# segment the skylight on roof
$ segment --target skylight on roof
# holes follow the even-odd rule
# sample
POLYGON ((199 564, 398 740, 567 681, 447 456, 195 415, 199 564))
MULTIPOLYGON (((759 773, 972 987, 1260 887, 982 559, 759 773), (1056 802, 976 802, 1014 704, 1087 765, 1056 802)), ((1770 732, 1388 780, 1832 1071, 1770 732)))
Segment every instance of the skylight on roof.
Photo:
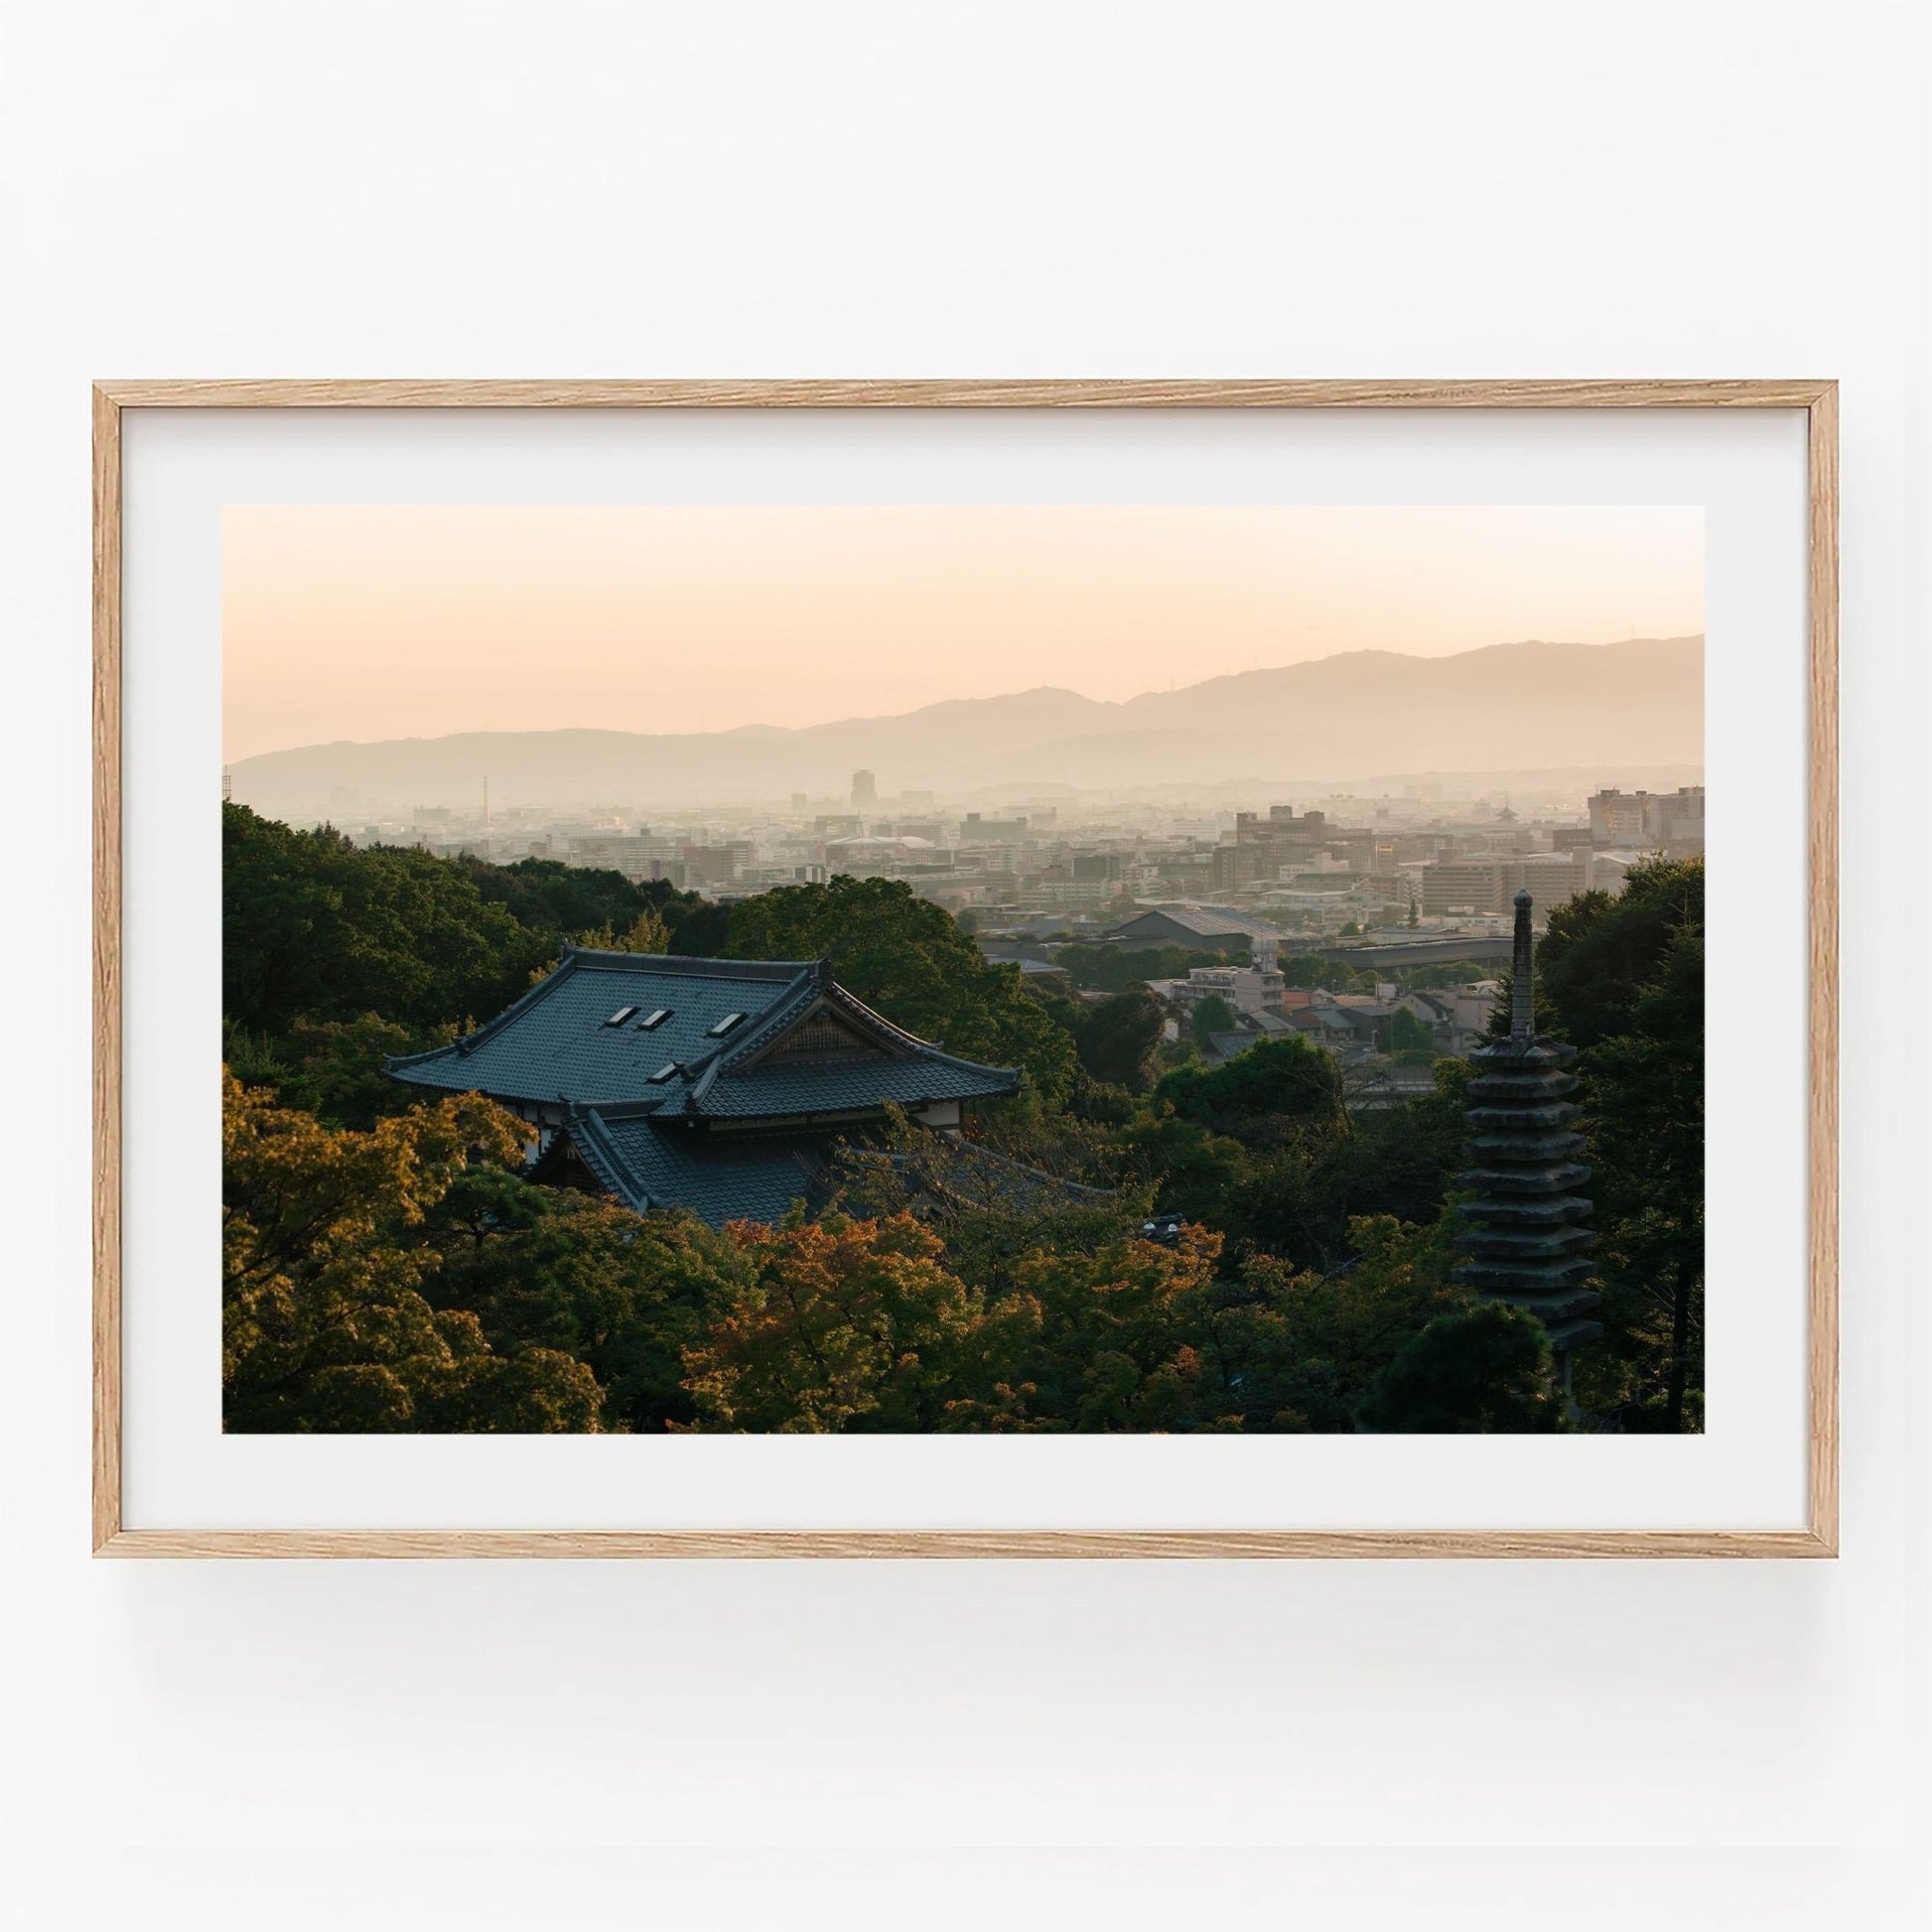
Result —
POLYGON ((621 1027, 639 1010, 634 1004, 621 1007, 613 1013, 603 1024, 607 1027, 621 1027))
POLYGON ((649 1077, 650 1083, 656 1084, 666 1082, 673 1078, 679 1071, 678 1062, 672 1061, 666 1063, 649 1077))
POLYGON ((708 1029, 708 1037, 720 1037, 728 1034, 744 1021, 748 1017, 742 1011, 728 1014, 708 1029))
POLYGON ((652 1031, 672 1017, 673 1010, 660 1008, 653 1011, 637 1022, 636 1031, 652 1031))

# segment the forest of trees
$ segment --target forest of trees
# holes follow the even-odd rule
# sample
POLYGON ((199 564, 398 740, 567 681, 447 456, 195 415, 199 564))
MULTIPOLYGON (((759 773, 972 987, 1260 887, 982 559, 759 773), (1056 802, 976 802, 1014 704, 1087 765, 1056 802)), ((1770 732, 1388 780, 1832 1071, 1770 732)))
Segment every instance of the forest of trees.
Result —
MULTIPOLYGON (((1014 966, 990 966, 952 918, 896 882, 842 878, 718 906, 691 895, 536 859, 500 867, 297 830, 224 806, 224 1388, 226 1427, 239 1431, 1543 1430, 1569 1426, 1540 1323, 1456 1290, 1453 1205, 1466 1062, 1438 1059, 1434 1094, 1393 1108, 1351 1113, 1334 1060, 1298 1036, 1271 1037, 1219 1066, 1163 1040, 1164 1004, 1135 980, 1082 1002, 1032 996, 1014 966), (381 1075, 383 1054, 424 1048, 496 1012, 553 964, 565 938, 712 956, 832 960, 839 981, 897 1023, 971 1058, 1024 1069, 1023 1093, 980 1110, 972 1129, 990 1150, 1105 1192, 1046 1212, 943 1204, 855 1153, 844 1193, 816 1218, 713 1230, 688 1215, 646 1215, 519 1178, 527 1128, 477 1096, 429 1104, 381 1075), (1156 1212, 1182 1217, 1175 1239, 1141 1238, 1156 1212)), ((1578 1359, 1577 1398, 1591 1415, 1628 1430, 1702 1427, 1702 865, 1658 861, 1636 870, 1622 898, 1589 894, 1557 910, 1540 956, 1541 1025, 1582 1048, 1607 1335, 1578 1359)))

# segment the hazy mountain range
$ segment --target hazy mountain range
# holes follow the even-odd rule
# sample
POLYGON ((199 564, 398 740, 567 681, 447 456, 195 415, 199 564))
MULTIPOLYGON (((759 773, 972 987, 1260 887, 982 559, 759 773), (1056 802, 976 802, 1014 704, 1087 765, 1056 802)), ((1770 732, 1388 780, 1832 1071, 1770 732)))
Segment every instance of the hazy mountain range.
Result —
POLYGON ((478 801, 486 776, 493 806, 681 805, 846 795, 854 769, 871 768, 883 798, 913 787, 955 794, 1018 783, 1112 788, 1238 780, 1337 781, 1370 773, 1441 773, 1701 765, 1703 751, 1703 636, 1692 636, 1591 645, 1531 640, 1432 658, 1369 650, 1221 677, 1113 704, 1050 687, 798 729, 759 725, 727 732, 660 736, 600 730, 471 733, 442 738, 318 745, 245 759, 231 766, 233 797, 272 816, 294 821, 478 801))

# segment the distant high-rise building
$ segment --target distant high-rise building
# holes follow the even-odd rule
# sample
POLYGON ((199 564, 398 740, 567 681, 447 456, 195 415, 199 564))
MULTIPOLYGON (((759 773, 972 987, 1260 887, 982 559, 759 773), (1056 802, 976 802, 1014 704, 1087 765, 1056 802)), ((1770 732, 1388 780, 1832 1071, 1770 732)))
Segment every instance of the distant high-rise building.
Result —
POLYGON ((1323 838, 1328 830, 1325 812, 1312 810, 1298 815, 1292 804, 1276 804, 1271 806, 1266 827, 1262 828, 1254 813, 1237 813, 1237 839, 1241 836, 1244 822, 1255 830, 1249 835, 1300 836, 1312 839, 1323 838))
POLYGON ((1449 914, 1466 911, 1490 914, 1509 912, 1512 893, 1531 888, 1539 903, 1552 908, 1589 888, 1591 867, 1588 853, 1503 856, 1425 864, 1421 869, 1421 911, 1430 914, 1449 914))
POLYGON ((808 794, 801 792, 794 792, 790 794, 790 808, 795 812, 804 810, 808 802, 808 794))
POLYGON ((232 773, 227 767, 223 767, 221 782, 221 796, 224 803, 232 801, 232 773))
POLYGON ((1123 877, 1124 861, 1119 852, 1101 852, 1086 854, 1074 854, 1071 860, 1071 876, 1075 881, 1088 882, 1118 881, 1123 877))
POLYGON ((1643 835, 1644 807, 1648 794, 1641 792, 1627 794, 1610 787, 1591 795, 1588 804, 1592 838, 1595 843, 1608 845, 1641 843, 1643 835))
POLYGON ((1675 859, 1704 851, 1705 829, 1705 787, 1689 785, 1670 793, 1651 794, 1645 803, 1645 843, 1662 849, 1675 859))
POLYGON ((961 825, 961 838, 964 843, 1020 842, 1026 839, 1029 828, 1029 819, 1025 816, 1008 819, 987 819, 977 812, 969 812, 961 825))
POLYGON ((862 769, 854 772, 852 780, 851 797, 852 808, 856 811, 864 811, 874 808, 879 800, 875 775, 871 770, 862 769))
POLYGON ((1596 845, 1621 845, 1661 851, 1674 858, 1688 857, 1704 850, 1705 787, 1691 785, 1669 793, 1600 791, 1588 798, 1591 838, 1596 845))

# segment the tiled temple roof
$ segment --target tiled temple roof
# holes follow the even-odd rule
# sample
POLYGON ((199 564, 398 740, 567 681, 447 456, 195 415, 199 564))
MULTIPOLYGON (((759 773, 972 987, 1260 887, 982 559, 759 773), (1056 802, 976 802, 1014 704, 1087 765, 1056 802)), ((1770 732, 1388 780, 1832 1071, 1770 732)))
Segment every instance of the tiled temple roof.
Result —
POLYGON ((780 1221, 796 1202, 813 1208, 832 1185, 828 1142, 822 1134, 734 1134, 719 1137, 655 1123, 652 1115, 633 1109, 572 1111, 565 1129, 581 1158, 614 1196, 635 1210, 682 1207, 717 1228, 732 1220, 780 1221))
POLYGON ((896 1173, 913 1195, 945 1204, 1036 1212, 1059 1206, 1111 1201, 1107 1191, 1065 1181, 984 1148, 936 1134, 921 1137, 910 1150, 870 1145, 864 1125, 848 1141, 819 1131, 703 1131, 690 1122, 636 1106, 570 1109, 562 1131, 605 1190, 639 1213, 655 1208, 685 1208, 716 1227, 732 1220, 777 1222, 797 1203, 813 1213, 827 1203, 842 1181, 875 1163, 896 1173))
POLYGON ((888 1102, 913 1108, 929 1101, 986 1098, 1018 1091, 1019 1074, 959 1058, 898 1029, 836 984, 826 962, 736 961, 594 951, 566 946, 561 964, 496 1018, 449 1046, 387 1062, 392 1078, 445 1092, 475 1091, 511 1104, 593 1106, 633 1104, 660 1117, 739 1121, 876 1112, 888 1102))

